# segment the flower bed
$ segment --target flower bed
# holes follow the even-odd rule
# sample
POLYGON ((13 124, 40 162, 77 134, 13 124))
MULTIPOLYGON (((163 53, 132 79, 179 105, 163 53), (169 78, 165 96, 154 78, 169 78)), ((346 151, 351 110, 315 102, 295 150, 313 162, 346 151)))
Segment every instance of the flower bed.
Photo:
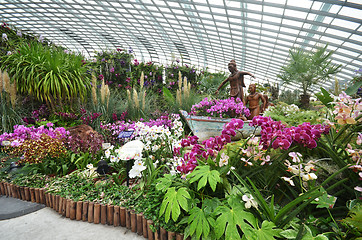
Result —
MULTIPOLYGON (((184 233, 185 237, 219 239, 261 239, 266 235, 270 239, 295 239, 300 231, 303 237, 321 239, 337 239, 343 235, 350 239, 356 238, 362 232, 355 223, 355 214, 360 211, 360 181, 361 171, 360 160, 362 136, 360 132, 361 107, 360 100, 354 100, 342 94, 337 102, 329 109, 330 117, 326 124, 316 124, 304 123, 297 126, 288 127, 268 117, 255 117, 251 123, 261 128, 260 137, 255 136, 232 143, 230 138, 246 124, 240 119, 233 119, 225 127, 219 136, 209 138, 199 143, 197 137, 191 135, 181 140, 181 135, 176 134, 179 130, 178 121, 173 121, 171 128, 137 123, 132 126, 135 135, 126 145, 110 145, 97 157, 111 166, 108 173, 102 172, 98 175, 96 167, 88 165, 62 177, 55 177, 45 183, 46 200, 68 217, 77 219, 78 209, 93 209, 93 221, 106 223, 110 224, 112 213, 117 215, 119 208, 124 207, 146 216, 162 234, 166 231, 184 233), (126 170, 123 159, 131 158, 134 174, 128 173, 121 175, 126 170), (142 142, 136 148, 142 146, 142 151, 138 152, 125 151, 127 144, 142 142), (135 178, 130 188, 126 187, 123 181, 128 174, 135 178), (88 201, 88 208, 83 204, 76 205, 81 201, 88 201), (64 210, 69 201, 72 210, 64 210), (341 230, 334 232, 337 227, 341 230)), ((37 194, 35 190, 28 193, 28 198, 36 199, 37 194)), ((137 223, 137 215, 130 212, 128 218, 137 223)), ((18 179, 13 182, 20 185, 27 180, 18 179)), ((8 192, 13 188, 5 183, 8 192)), ((129 227, 137 231, 137 224, 129 227)), ((39 179, 34 182, 43 182, 39 179)), ((19 194, 19 189, 14 195, 19 194)))

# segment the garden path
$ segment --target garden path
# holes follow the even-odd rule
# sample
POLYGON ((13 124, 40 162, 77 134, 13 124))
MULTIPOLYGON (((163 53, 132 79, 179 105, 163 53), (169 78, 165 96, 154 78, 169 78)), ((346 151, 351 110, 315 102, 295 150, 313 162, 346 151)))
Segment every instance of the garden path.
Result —
MULTIPOLYGON (((0 235, 0 239, 13 240, 50 240, 48 239, 57 240, 97 240, 101 239, 114 240, 144 240, 145 238, 134 233, 128 229, 123 227, 116 227, 79 221, 71 220, 60 215, 52 209, 46 207, 31 213, 4 220, 0 220, 0 227, 1 231, 0 235)), ((0 204, 0 213, 6 210, 12 200, 19 200, 11 198, 1 199, 5 196, 1 196, 0 202, 5 204, 0 204)), ((28 203, 20 200, 19 201, 26 203, 28 203)))

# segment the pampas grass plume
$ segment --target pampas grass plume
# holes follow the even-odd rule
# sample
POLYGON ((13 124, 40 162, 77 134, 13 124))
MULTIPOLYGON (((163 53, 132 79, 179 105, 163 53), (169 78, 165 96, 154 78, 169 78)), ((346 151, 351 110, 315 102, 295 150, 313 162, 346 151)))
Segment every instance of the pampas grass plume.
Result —
POLYGON ((180 71, 179 70, 179 76, 178 83, 178 87, 181 91, 182 85, 182 76, 180 71))
POLYGON ((8 74, 5 70, 5 72, 3 72, 3 83, 4 89, 6 92, 10 94, 10 79, 8 74))
POLYGON ((94 105, 97 105, 98 101, 97 103, 97 95, 96 91, 97 85, 97 79, 95 75, 92 75, 92 97, 94 105))
POLYGON ((144 112, 145 108, 145 99, 146 93, 144 90, 142 93, 142 109, 144 112))
POLYGON ((17 93, 16 83, 14 80, 14 83, 10 84, 10 100, 13 108, 15 108, 16 104, 17 96, 16 92, 17 93))
POLYGON ((179 105, 180 107, 182 102, 181 97, 181 91, 179 88, 176 93, 176 101, 179 105))
POLYGON ((139 102, 138 95, 137 91, 133 88, 133 100, 135 105, 138 110, 139 108, 139 102))
POLYGON ((144 85, 144 73, 142 70, 140 81, 140 88, 142 91, 142 89, 144 85))
POLYGON ((0 68, 0 94, 2 99, 3 85, 3 73, 0 68))

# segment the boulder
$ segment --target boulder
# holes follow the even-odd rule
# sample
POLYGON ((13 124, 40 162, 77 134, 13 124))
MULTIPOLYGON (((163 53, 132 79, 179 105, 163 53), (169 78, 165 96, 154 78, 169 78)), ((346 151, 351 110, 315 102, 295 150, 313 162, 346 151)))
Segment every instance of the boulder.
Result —
POLYGON ((66 129, 70 132, 70 134, 73 138, 78 138, 84 142, 90 139, 95 137, 97 138, 101 138, 102 136, 90 126, 85 124, 84 124, 76 126, 66 129))

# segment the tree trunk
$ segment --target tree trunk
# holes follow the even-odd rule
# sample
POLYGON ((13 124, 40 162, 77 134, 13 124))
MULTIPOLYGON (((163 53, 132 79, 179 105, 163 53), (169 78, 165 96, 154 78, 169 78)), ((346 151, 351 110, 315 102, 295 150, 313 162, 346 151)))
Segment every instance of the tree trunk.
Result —
POLYGON ((300 96, 301 108, 304 109, 309 109, 310 97, 310 95, 308 94, 301 94, 300 96))

